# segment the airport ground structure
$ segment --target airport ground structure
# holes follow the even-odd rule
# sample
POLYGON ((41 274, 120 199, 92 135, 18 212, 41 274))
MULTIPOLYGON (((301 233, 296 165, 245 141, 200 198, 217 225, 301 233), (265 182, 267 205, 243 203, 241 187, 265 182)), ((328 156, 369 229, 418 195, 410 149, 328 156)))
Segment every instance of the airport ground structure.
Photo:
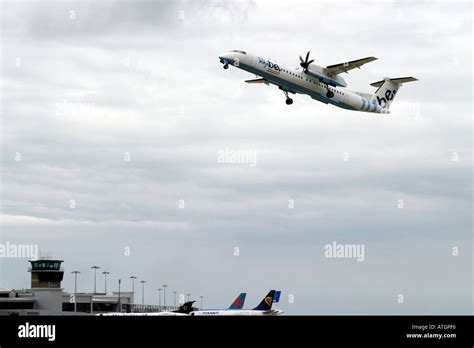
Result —
POLYGON ((0 316, 33 315, 94 315, 102 313, 121 312, 143 313, 148 312, 159 312, 177 310, 176 306, 167 306, 134 304, 134 293, 125 291, 106 293, 70 293, 61 288, 61 282, 65 271, 61 266, 63 260, 43 259, 38 260, 30 260, 31 266, 28 270, 31 274, 31 288, 25 289, 10 289, 0 288, 0 316))

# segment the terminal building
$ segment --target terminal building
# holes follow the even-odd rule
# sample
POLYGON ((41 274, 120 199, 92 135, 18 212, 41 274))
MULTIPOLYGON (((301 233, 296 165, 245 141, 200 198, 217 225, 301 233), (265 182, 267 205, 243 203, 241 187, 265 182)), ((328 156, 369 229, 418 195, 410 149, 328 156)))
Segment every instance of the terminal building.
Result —
POLYGON ((0 315, 92 315, 110 312, 159 312, 167 310, 175 310, 176 308, 172 306, 140 305, 134 304, 134 292, 88 293, 66 293, 61 286, 64 274, 64 270, 62 266, 63 260, 42 258, 37 260, 30 260, 31 267, 27 270, 31 273, 31 289, 8 289, 0 288, 0 315))

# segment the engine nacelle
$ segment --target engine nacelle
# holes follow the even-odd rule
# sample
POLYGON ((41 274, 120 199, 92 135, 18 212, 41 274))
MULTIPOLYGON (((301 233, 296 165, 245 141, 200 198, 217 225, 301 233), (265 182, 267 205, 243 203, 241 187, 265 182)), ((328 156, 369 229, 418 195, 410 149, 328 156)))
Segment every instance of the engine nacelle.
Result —
POLYGON ((315 64, 310 64, 306 72, 306 74, 307 74, 315 78, 319 79, 319 81, 325 84, 335 87, 347 87, 347 83, 346 82, 342 77, 337 75, 335 76, 330 75, 325 71, 326 69, 322 67, 315 64))

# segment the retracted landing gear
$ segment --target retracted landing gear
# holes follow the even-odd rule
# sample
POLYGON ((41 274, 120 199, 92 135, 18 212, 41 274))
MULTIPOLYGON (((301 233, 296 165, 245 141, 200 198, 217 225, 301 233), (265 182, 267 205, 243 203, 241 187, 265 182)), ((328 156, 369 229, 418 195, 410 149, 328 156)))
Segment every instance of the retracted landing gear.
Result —
POLYGON ((287 105, 291 105, 293 102, 293 100, 288 96, 288 92, 287 91, 283 91, 286 97, 286 103, 287 105))

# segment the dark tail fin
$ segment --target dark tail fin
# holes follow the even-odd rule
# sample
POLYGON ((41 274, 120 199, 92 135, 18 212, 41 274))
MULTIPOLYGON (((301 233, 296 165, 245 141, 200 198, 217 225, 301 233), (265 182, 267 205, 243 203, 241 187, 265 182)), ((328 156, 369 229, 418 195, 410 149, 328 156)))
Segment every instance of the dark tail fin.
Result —
POLYGON ((272 306, 274 295, 275 297, 275 290, 271 290, 264 298, 257 307, 254 308, 254 310, 270 310, 272 306))
POLYGON ((194 309, 192 306, 195 301, 189 301, 191 302, 187 302, 180 306, 178 310, 172 312, 178 313, 181 313, 188 314, 194 310, 194 309))
POLYGON ((230 306, 229 309, 242 309, 244 305, 246 296, 246 293, 241 293, 234 301, 230 306))

